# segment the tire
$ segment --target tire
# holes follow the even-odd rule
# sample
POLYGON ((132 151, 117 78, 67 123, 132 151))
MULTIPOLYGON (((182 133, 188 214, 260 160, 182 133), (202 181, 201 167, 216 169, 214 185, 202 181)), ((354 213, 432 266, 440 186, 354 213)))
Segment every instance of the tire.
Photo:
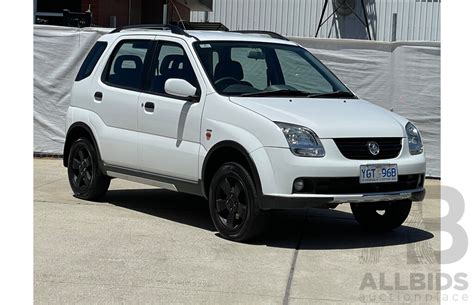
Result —
POLYGON ((244 167, 239 164, 231 162, 223 165, 217 170, 212 179, 209 192, 209 205, 211 217, 214 224, 221 236, 227 239, 235 241, 247 241, 259 235, 263 231, 265 220, 264 213, 260 210, 258 202, 258 196, 254 182, 250 175, 244 167))
POLYGON ((412 204, 412 200, 401 200, 397 201, 370 203, 363 203, 359 204, 355 203, 351 203, 351 209, 355 218, 365 229, 376 232, 388 232, 401 226, 407 218, 410 212, 412 204))
POLYGON ((74 195, 78 198, 88 200, 98 200, 106 193, 110 184, 110 177, 103 175, 100 170, 97 151, 92 143, 86 138, 79 138, 72 144, 68 158, 68 176, 70 185, 74 195))

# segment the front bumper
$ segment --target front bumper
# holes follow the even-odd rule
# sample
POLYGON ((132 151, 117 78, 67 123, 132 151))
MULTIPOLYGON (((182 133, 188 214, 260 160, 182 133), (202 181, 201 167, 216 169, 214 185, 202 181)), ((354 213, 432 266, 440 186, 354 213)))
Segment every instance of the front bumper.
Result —
MULTIPOLYGON (((326 151, 326 156, 321 158, 309 158, 295 156, 288 148, 272 147, 262 147, 254 151, 250 154, 257 168, 261 183, 262 194, 279 197, 289 195, 293 196, 293 184, 296 178, 325 178, 329 179, 350 178, 354 178, 358 179, 360 172, 360 166, 370 164, 397 164, 399 176, 416 175, 425 173, 426 169, 426 162, 423 154, 413 156, 409 153, 407 140, 404 138, 402 144, 402 151, 396 158, 380 160, 353 160, 345 158, 340 152, 332 139, 320 139, 326 151)), ((415 189, 419 187, 406 188, 383 190, 373 190, 349 191, 345 194, 361 194, 415 189)), ((324 190, 315 194, 341 194, 341 192, 329 190, 329 191, 324 190)))
POLYGON ((342 203, 364 203, 405 200, 422 201, 425 196, 425 188, 418 188, 420 189, 392 192, 361 194, 328 195, 310 194, 297 194, 287 195, 283 194, 275 195, 263 195, 260 201, 260 208, 265 210, 274 209, 288 209, 311 208, 330 208, 342 203))

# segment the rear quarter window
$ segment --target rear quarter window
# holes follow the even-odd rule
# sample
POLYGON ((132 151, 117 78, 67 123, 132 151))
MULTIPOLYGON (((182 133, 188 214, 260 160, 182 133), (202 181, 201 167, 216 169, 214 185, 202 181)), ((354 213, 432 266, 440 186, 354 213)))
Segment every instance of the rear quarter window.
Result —
POLYGON ((91 74, 95 67, 98 61, 105 50, 107 46, 107 42, 102 41, 98 41, 92 48, 85 59, 76 77, 75 81, 79 81, 86 78, 91 75, 91 74))

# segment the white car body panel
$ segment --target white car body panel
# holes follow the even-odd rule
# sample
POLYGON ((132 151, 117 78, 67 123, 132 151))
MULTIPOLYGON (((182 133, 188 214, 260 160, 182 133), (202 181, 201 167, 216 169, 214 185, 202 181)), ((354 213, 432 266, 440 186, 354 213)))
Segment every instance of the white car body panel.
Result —
MULTIPOLYGON (((140 170, 197 182, 199 178, 198 163, 199 156, 201 120, 205 99, 202 94, 199 102, 188 101, 181 99, 147 93, 142 93, 139 100, 140 108, 138 112, 138 142, 139 166, 140 170), (143 107, 148 101, 155 105, 154 112, 149 112, 143 107)), ((169 38, 165 40, 176 43, 182 46, 192 66, 194 71, 199 71, 197 63, 189 47, 182 39, 169 38)), ((206 92, 207 87, 201 73, 195 72, 201 90, 206 92)), ((157 37, 158 42, 164 38, 157 37)))
POLYGON ((101 77, 109 57, 117 44, 124 40, 139 39, 154 40, 155 35, 123 35, 119 39, 115 39, 110 45, 108 49, 102 57, 97 70, 93 75, 90 87, 88 91, 88 96, 84 99, 87 103, 87 107, 91 112, 91 122, 99 132, 99 137, 101 140, 101 156, 104 163, 131 168, 138 168, 138 149, 137 116, 139 105, 139 98, 141 92, 111 86, 102 82, 101 77), (94 96, 95 92, 103 92, 102 100, 97 100, 94 96))
POLYGON ((405 119, 400 119, 388 111, 363 100, 351 99, 330 99, 308 98, 294 97, 296 98, 284 98, 276 97, 268 98, 260 97, 256 98, 246 97, 231 97, 231 101, 258 113, 268 118, 273 121, 290 123, 304 126, 311 129, 321 138, 340 138, 363 137, 403 137, 405 132, 404 127, 408 121, 405 119))
POLYGON ((216 144, 222 141, 234 141, 244 147, 249 153, 263 146, 270 146, 274 145, 287 146, 287 142, 280 130, 278 126, 271 121, 259 114, 234 103, 230 102, 228 98, 221 97, 217 94, 207 95, 202 122, 202 131, 212 130, 212 136, 210 140, 205 139, 205 133, 201 133, 201 143, 208 151, 216 144))

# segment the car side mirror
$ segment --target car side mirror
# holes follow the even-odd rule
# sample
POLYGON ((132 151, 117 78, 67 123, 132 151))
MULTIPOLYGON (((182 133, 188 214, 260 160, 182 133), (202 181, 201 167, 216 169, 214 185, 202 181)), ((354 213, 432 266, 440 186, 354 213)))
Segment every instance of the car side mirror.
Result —
POLYGON ((182 79, 173 78, 169 78, 171 79, 166 80, 164 87, 165 92, 170 95, 182 98, 186 98, 190 100, 191 101, 197 101, 198 97, 196 93, 197 93, 197 88, 192 85, 187 81, 182 79))

